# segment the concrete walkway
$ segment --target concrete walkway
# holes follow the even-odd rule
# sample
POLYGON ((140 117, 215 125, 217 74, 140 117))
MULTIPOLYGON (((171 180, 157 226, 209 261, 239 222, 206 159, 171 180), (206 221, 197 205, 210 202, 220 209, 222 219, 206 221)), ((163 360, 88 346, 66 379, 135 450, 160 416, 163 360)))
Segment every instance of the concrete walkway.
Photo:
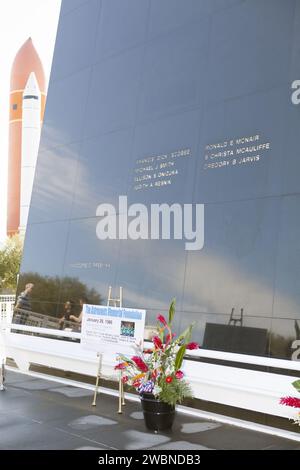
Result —
POLYGON ((139 403, 128 401, 122 415, 117 414, 117 398, 109 395, 99 394, 97 408, 91 406, 93 392, 88 390, 8 371, 6 379, 6 391, 0 393, 0 450, 57 449, 93 449, 102 450, 117 449, 122 450, 129 449, 181 449, 197 450, 212 449, 257 449, 261 450, 300 449, 300 442, 290 440, 229 425, 201 419, 180 413, 177 414, 172 432, 156 434, 146 430, 139 403))

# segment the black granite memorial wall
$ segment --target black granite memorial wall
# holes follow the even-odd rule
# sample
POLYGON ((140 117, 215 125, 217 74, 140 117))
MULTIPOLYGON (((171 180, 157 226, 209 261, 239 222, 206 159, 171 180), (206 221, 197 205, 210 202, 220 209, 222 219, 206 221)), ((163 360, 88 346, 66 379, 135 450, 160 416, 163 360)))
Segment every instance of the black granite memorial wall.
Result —
POLYGON ((164 314, 172 297, 177 299, 176 329, 181 330, 192 321, 196 322, 194 338, 207 348, 291 359, 300 334, 300 106, 292 102, 292 83, 300 77, 300 0, 63 0, 33 191, 18 289, 20 293, 27 282, 33 282, 31 311, 58 319, 63 316, 63 304, 70 299, 75 302, 74 315, 80 314, 80 297, 86 296, 90 303, 106 303, 108 287, 123 288, 125 306, 147 309, 147 324, 154 324, 158 312, 164 314), (107 203, 117 206, 119 195, 126 195, 129 203, 204 204, 204 245, 201 250, 186 251, 185 240, 129 240, 99 240, 96 233, 98 204, 107 203), (232 307, 238 313, 243 308, 243 323, 234 325, 231 320, 232 307))

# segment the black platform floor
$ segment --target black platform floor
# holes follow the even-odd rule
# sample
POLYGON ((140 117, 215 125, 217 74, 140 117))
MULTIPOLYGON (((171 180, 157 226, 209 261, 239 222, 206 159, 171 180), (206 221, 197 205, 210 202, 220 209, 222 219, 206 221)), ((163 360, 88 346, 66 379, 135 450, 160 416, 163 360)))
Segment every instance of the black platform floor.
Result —
POLYGON ((98 396, 97 407, 91 407, 93 391, 9 371, 6 378, 6 390, 0 392, 0 450, 59 449, 94 449, 100 450, 117 449, 121 450, 130 449, 178 449, 183 450, 228 449, 272 449, 277 450, 300 449, 300 442, 295 441, 195 417, 178 412, 172 432, 156 434, 145 429, 139 402, 127 401, 123 414, 117 414, 117 398, 103 393, 98 396))

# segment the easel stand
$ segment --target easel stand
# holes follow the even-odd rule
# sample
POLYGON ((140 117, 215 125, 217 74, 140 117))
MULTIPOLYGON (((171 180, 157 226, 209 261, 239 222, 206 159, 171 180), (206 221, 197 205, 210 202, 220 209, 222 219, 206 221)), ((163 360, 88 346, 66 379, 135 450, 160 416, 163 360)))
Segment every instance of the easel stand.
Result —
MULTIPOLYGON (((103 356, 100 352, 96 355, 100 358, 99 359, 97 371, 95 388, 92 406, 96 406, 96 403, 99 386, 99 382, 101 377, 102 363, 103 356)), ((119 298, 112 298, 112 287, 109 285, 107 307, 111 306, 118 307, 122 308, 122 301, 123 289, 124 288, 120 287, 120 291, 119 298)), ((123 372, 124 371, 120 370, 119 383, 119 402, 118 413, 121 414, 122 412, 122 408, 125 404, 124 388, 123 379, 123 372)))
POLYGON ((230 319, 229 320, 228 325, 238 326, 236 325, 243 326, 243 316, 244 310, 245 309, 241 308, 240 313, 241 314, 237 317, 234 316, 234 312, 235 308, 233 307, 231 311, 230 319))
POLYGON ((125 406, 124 386, 123 381, 123 372, 124 371, 120 370, 119 383, 119 404, 118 413, 121 414, 122 414, 122 406, 125 406))
POLYGON ((97 371, 95 388, 94 395, 93 399, 92 406, 96 406, 96 402, 99 385, 99 381, 101 376, 102 362, 102 355, 103 354, 99 353, 97 355, 99 358, 98 366, 97 371))

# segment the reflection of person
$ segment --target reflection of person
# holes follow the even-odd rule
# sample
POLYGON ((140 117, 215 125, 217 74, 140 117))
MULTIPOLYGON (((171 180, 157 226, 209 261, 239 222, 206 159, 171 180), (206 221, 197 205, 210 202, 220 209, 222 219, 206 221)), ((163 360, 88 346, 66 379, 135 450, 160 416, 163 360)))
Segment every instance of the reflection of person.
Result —
POLYGON ((75 322, 81 324, 82 320, 83 310, 83 305, 88 303, 88 302, 86 297, 82 296, 79 300, 79 303, 81 308, 80 312, 78 316, 72 315, 70 315, 70 320, 75 322))
POLYGON ((30 283, 29 283, 25 285, 25 290, 18 296, 17 301, 15 308, 31 311, 31 302, 30 297, 34 284, 30 283))
POLYGON ((63 315, 59 320, 60 327, 62 330, 65 321, 69 321, 71 316, 72 316, 74 305, 74 303, 71 299, 70 301, 66 301, 64 305, 64 310, 63 315))

